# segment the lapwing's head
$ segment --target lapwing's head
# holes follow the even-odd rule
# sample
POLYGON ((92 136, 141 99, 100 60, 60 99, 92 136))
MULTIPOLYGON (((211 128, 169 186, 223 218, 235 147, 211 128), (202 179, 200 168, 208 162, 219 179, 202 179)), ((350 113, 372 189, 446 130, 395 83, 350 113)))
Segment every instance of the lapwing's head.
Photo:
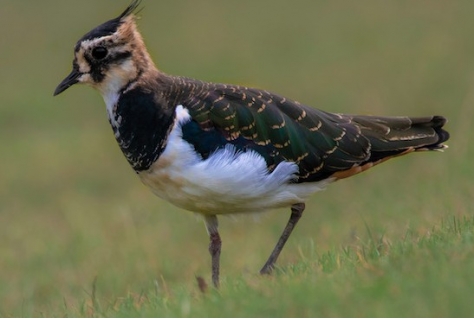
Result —
POLYGON ((53 95, 57 95, 77 83, 85 83, 97 89, 104 95, 113 92, 117 92, 135 79, 147 69, 154 69, 153 63, 147 52, 142 38, 137 29, 134 13, 139 5, 141 0, 134 0, 119 16, 100 25, 83 36, 75 45, 72 71, 56 88, 53 95))

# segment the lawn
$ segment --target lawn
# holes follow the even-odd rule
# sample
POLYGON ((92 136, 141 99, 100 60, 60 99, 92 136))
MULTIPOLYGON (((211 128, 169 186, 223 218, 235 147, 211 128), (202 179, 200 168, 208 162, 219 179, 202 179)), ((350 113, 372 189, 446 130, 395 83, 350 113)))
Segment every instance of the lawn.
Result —
POLYGON ((207 252, 208 238, 201 219, 157 198, 138 180, 116 145, 101 96, 89 87, 74 87, 58 97, 51 96, 57 84, 70 72, 74 43, 88 30, 120 13, 129 1, 3 1, 0 11, 0 65, 0 181, 0 316, 245 316, 473 316, 474 275, 474 171, 472 167, 474 103, 474 1, 237 1, 144 1, 139 25, 156 65, 165 72, 215 82, 233 83, 263 88, 331 112, 418 116, 439 114, 448 117, 451 136, 446 152, 425 152, 391 160, 360 175, 336 183, 312 197, 300 222, 278 261, 278 268, 273 276, 257 275, 289 217, 289 210, 278 210, 259 215, 220 218, 220 230, 223 241, 221 290, 200 291, 195 277, 201 277, 210 285, 210 259, 207 252))

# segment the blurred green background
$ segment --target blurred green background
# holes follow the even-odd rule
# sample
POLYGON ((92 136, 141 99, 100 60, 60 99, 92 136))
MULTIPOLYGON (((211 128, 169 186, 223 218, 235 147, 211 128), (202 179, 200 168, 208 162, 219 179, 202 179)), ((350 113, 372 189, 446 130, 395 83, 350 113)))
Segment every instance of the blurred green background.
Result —
MULTIPOLYGON (((390 241, 400 240, 408 229, 424 234, 448 216, 472 216, 474 195, 472 159, 474 155, 472 122, 474 115, 474 1, 232 1, 144 1, 140 16, 139 25, 149 50, 159 68, 168 73, 210 81, 232 83, 263 88, 327 111, 379 115, 444 115, 449 119, 450 147, 445 153, 420 153, 390 161, 365 173, 333 185, 310 200, 302 220, 279 260, 281 266, 297 263, 306 251, 322 252, 353 243, 355 239, 366 234, 366 226, 390 241)), ((195 274, 209 279, 210 263, 207 250, 208 237, 200 219, 155 197, 139 181, 120 152, 108 123, 103 101, 98 93, 86 86, 76 86, 54 99, 52 94, 57 84, 70 72, 75 42, 93 27, 120 14, 130 1, 65 1, 1 0, 0 12, 0 316, 61 315, 64 308, 77 308, 90 294, 93 281, 97 278, 96 293, 110 300, 153 288, 155 279, 167 285, 195 286, 195 274)), ((223 280, 245 273, 257 273, 273 247, 289 215, 288 209, 261 215, 219 219, 223 242, 222 269, 223 280)))

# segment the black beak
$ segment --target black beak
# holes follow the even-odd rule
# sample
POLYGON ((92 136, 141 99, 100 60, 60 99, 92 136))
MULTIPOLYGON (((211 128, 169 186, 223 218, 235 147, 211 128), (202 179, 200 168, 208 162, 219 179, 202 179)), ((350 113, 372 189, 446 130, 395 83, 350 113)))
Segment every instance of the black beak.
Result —
POLYGON ((73 69, 71 73, 59 84, 55 90, 53 95, 55 96, 61 93, 67 89, 71 86, 77 83, 78 83, 78 78, 83 74, 78 71, 79 70, 73 69))

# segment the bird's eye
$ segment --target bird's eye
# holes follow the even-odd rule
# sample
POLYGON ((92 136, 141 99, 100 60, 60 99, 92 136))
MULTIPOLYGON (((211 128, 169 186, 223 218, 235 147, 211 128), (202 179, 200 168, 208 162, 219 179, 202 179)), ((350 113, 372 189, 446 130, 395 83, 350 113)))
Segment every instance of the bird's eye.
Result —
POLYGON ((95 60, 100 60, 104 59, 107 55, 108 54, 108 50, 104 47, 101 46, 93 48, 92 53, 93 58, 97 59, 95 60))

